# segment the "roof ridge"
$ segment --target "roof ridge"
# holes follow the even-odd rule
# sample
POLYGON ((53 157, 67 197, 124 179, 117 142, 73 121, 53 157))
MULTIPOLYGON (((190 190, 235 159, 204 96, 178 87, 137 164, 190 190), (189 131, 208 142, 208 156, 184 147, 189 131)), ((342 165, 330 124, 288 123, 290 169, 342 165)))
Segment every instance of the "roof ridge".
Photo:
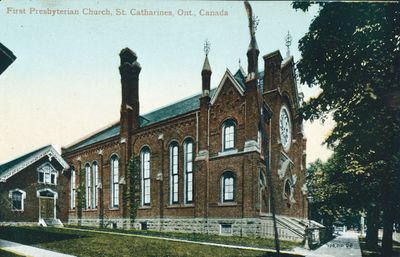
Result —
POLYGON ((196 96, 200 96, 201 94, 202 93, 197 93, 195 94, 194 94, 188 97, 186 97, 180 100, 178 100, 170 104, 167 104, 163 106, 157 108, 153 110, 152 111, 142 115, 139 115, 145 118, 144 116, 148 115, 161 110, 171 106, 178 103, 188 100, 195 97, 196 96))
MULTIPOLYGON (((120 120, 109 125, 95 131, 80 138, 72 143, 61 148, 63 152, 67 153, 95 143, 100 142, 106 139, 106 138, 100 139, 96 139, 96 137, 101 137, 102 134, 107 132, 120 125, 120 120), (84 143, 91 140, 95 140, 94 142, 84 143)), ((161 121, 157 117, 157 112, 163 112, 163 110, 168 113, 168 109, 178 104, 201 96, 201 93, 196 93, 173 102, 162 106, 144 114, 139 115, 140 119, 147 121, 142 124, 141 122, 141 127, 145 127, 145 126, 172 118, 176 116, 166 115, 161 121)), ((107 138, 110 138, 114 136, 119 135, 119 130, 118 132, 114 131, 115 132, 111 132, 112 136, 108 136, 107 138)), ((216 90, 216 88, 211 88, 210 92, 216 90)), ((191 105, 189 112, 194 110, 191 105)), ((180 113, 179 116, 184 113, 180 113)))
POLYGON ((120 123, 119 119, 118 121, 112 123, 108 123, 108 124, 96 130, 81 137, 69 144, 62 147, 60 148, 63 149, 67 149, 72 147, 82 142, 83 141, 88 139, 106 130, 118 125, 120 123))
POLYGON ((16 160, 21 158, 32 154, 36 152, 38 152, 48 147, 50 147, 53 145, 49 144, 44 146, 34 149, 36 150, 31 150, 30 152, 20 155, 16 157, 15 157, 9 161, 2 163, 0 163, 0 168, 5 165, 16 160))

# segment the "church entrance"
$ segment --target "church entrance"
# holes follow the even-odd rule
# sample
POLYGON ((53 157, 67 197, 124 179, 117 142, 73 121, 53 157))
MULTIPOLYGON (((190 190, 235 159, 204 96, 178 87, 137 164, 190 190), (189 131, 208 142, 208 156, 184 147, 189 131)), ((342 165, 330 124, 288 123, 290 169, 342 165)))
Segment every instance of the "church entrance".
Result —
POLYGON ((56 201, 58 194, 54 191, 50 189, 41 189, 37 191, 37 196, 39 199, 39 220, 42 219, 56 219, 56 201))
POLYGON ((40 217, 44 219, 51 219, 55 218, 54 215, 54 199, 52 198, 39 198, 40 213, 40 217))

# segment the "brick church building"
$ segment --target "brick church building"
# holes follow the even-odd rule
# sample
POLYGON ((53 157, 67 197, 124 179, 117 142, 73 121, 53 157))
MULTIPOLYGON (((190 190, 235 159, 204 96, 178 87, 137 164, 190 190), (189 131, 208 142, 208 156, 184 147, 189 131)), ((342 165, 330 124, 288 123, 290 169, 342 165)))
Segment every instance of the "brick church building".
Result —
POLYGON ((302 119, 296 115, 300 101, 295 77, 293 56, 283 59, 278 50, 263 56, 263 71, 258 71, 259 50, 253 35, 247 52, 248 62, 247 73, 241 68, 233 74, 228 68, 222 78, 211 88, 212 69, 206 54, 200 80, 192 82, 199 85, 199 94, 146 114, 139 113, 139 77, 141 69, 136 53, 127 48, 121 50, 119 71, 121 76, 122 97, 120 113, 120 121, 62 149, 62 155, 70 166, 68 204, 68 223, 73 224, 130 228, 129 203, 125 196, 130 188, 128 163, 132 155, 138 156, 140 163, 140 204, 134 226, 139 229, 167 230, 203 233, 245 235, 273 237, 271 210, 265 163, 260 137, 260 122, 265 122, 273 186, 277 215, 279 234, 281 238, 302 241, 307 222, 307 194, 305 186, 306 158, 306 141, 303 131, 302 119), (264 112, 264 120, 261 121, 260 109, 264 112))

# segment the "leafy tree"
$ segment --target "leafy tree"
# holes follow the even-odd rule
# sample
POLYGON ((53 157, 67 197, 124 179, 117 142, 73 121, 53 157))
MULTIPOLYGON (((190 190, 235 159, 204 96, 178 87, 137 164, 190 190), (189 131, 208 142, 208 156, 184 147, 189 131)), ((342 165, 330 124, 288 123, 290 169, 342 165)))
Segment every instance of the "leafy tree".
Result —
POLYGON ((319 159, 313 163, 312 162, 307 170, 307 185, 309 189, 309 193, 313 196, 312 213, 311 215, 313 219, 322 220, 325 226, 330 227, 335 223, 340 223, 353 227, 359 224, 360 212, 362 208, 358 200, 359 195, 358 194, 359 189, 357 186, 353 186, 354 182, 354 174, 344 172, 344 163, 339 160, 337 154, 335 154, 324 163, 322 163, 319 159))
MULTIPOLYGON (((384 213, 384 232, 382 250, 383 256, 390 256, 392 245, 391 236, 395 210, 399 205, 396 196, 400 195, 398 183, 400 183, 399 166, 394 157, 398 155, 400 138, 398 103, 392 103, 399 93, 399 73, 400 34, 399 29, 400 11, 399 4, 345 3, 320 3, 319 15, 314 19, 308 31, 299 43, 302 58, 297 65, 301 82, 310 86, 318 86, 323 90, 317 97, 311 98, 300 111, 305 119, 324 119, 331 113, 336 125, 326 142, 346 165, 342 172, 346 174, 352 174, 355 182, 361 185, 360 201, 370 214, 382 208, 384 213)), ((296 9, 307 10, 311 2, 295 3, 292 5, 296 9)))

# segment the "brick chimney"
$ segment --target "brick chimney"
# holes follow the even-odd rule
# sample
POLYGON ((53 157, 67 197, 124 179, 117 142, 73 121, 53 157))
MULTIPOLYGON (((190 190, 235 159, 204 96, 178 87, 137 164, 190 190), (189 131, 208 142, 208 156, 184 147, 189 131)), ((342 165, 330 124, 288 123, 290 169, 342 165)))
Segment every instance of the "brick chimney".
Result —
POLYGON ((120 129, 121 137, 128 139, 130 133, 132 129, 136 129, 140 127, 139 120, 139 74, 141 70, 140 64, 136 61, 137 57, 135 53, 131 50, 129 48, 121 49, 120 56, 120 65, 119 69, 121 77, 122 94, 120 123, 120 129))
POLYGON ((279 51, 280 50, 275 51, 264 56, 263 55, 264 63, 264 93, 276 89, 280 86, 281 82, 281 69, 282 57, 279 51))

